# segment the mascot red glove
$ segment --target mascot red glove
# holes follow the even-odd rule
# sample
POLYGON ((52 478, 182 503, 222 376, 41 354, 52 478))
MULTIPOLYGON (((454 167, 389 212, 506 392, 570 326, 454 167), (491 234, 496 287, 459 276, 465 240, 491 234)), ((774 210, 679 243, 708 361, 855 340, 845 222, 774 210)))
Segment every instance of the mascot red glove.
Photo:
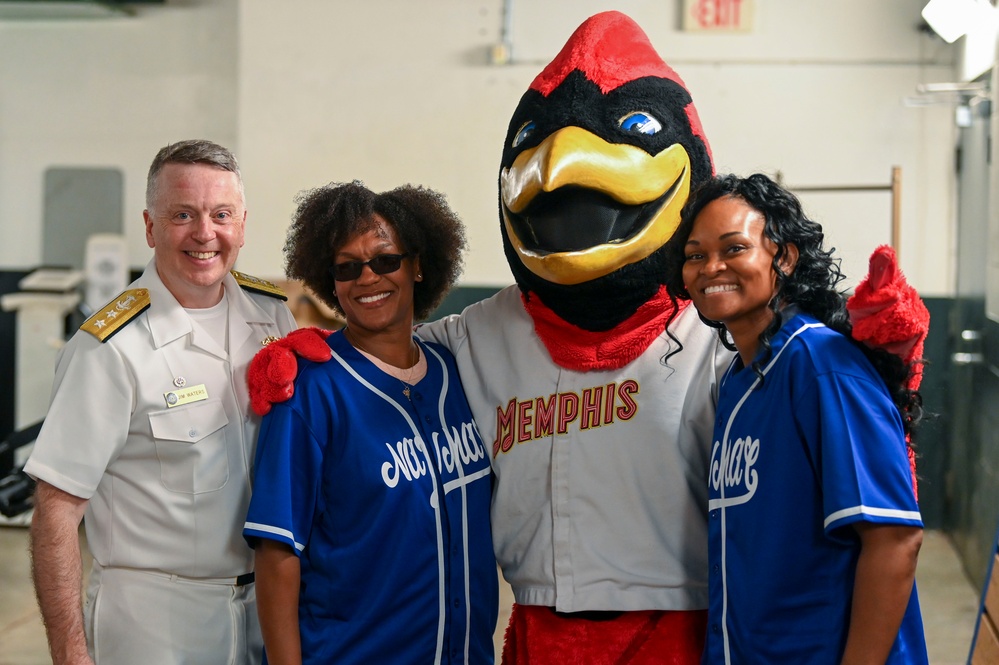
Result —
MULTIPOLYGON (((898 267, 896 254, 890 246, 882 245, 875 250, 870 259, 868 276, 859 284, 854 294, 847 302, 847 308, 851 318, 854 338, 871 347, 883 349, 901 357, 910 368, 909 390, 917 390, 922 379, 923 349, 929 325, 929 313, 915 289, 908 283, 898 267)), ((908 452, 914 493, 918 496, 918 485, 916 469, 916 457, 914 449, 910 446, 908 452)))
POLYGON ((316 362, 325 362, 331 358, 331 351, 325 340, 332 332, 315 327, 308 327, 291 332, 284 338, 271 342, 255 355, 250 364, 247 378, 250 391, 251 405, 254 412, 261 416, 268 414, 273 404, 287 401, 294 393, 294 381, 297 374, 297 356, 316 362))
POLYGON ((870 259, 868 276, 864 278, 848 301, 847 306, 853 326, 853 337, 871 347, 883 349, 899 356, 912 367, 909 388, 916 391, 921 381, 923 348, 929 325, 929 313, 915 289, 908 283, 898 267, 895 252, 890 246, 882 245, 875 250, 870 259))

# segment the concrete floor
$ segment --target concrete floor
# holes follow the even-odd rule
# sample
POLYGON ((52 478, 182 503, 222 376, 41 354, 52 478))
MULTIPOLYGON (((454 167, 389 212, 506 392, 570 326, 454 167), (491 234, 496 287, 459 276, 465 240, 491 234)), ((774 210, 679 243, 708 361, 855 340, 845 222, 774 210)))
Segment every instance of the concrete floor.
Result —
MULTIPOLYGON (((925 535, 917 572, 918 585, 931 665, 963 665, 966 661, 978 609, 979 591, 971 586, 961 570, 957 557, 947 537, 939 532, 929 531, 925 535)), ((38 613, 29 576, 27 548, 27 529, 16 527, 0 527, 0 665, 50 665, 42 626, 38 613)), ((509 589, 504 583, 501 589, 501 609, 496 641, 498 654, 512 599, 509 589)))

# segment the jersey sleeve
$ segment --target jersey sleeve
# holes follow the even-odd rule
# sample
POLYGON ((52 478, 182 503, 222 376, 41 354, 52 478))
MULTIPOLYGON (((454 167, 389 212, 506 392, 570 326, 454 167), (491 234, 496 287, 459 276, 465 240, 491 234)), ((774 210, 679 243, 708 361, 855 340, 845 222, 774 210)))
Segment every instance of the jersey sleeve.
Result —
POLYGON ((468 337, 468 330, 462 315, 453 314, 433 322, 421 324, 415 330, 416 335, 425 341, 438 343, 448 349, 453 356, 468 337))
POLYGON ((78 331, 57 357, 52 401, 24 471, 37 480, 41 480, 79 498, 90 499, 104 476, 106 470, 125 445, 134 406, 134 378, 120 354, 110 343, 103 344, 89 334, 78 331))
POLYGON ((271 412, 263 418, 258 439, 254 471, 254 486, 243 534, 251 548, 259 537, 286 543, 299 556, 307 544, 312 522, 316 511, 323 465, 322 449, 303 415, 290 403, 275 404, 271 412))
POLYGON ((813 426, 817 429, 805 440, 814 441, 812 455, 817 461, 823 496, 824 530, 833 537, 837 529, 859 521, 922 527, 921 517, 912 488, 910 471, 901 419, 887 392, 876 377, 860 376, 845 372, 827 372, 816 377, 812 404, 817 404, 818 416, 813 426))

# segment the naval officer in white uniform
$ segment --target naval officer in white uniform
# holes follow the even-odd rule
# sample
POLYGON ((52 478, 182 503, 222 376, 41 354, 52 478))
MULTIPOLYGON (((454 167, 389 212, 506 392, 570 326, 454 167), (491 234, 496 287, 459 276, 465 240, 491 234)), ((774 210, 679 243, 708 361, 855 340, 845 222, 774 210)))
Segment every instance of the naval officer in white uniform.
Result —
POLYGON ((245 376, 248 363, 263 343, 296 329, 281 292, 271 284, 231 271, 244 240, 245 200, 238 165, 229 150, 208 141, 187 141, 163 147, 150 167, 147 185, 146 238, 155 255, 140 278, 81 327, 58 357, 52 403, 25 471, 38 481, 31 539, 34 580, 54 663, 128 664, 259 663, 262 653, 252 574, 253 554, 240 535, 251 491, 251 467, 259 419, 251 413, 245 376), (84 607, 81 611, 81 560, 77 529, 84 516, 88 546, 94 557, 84 607))

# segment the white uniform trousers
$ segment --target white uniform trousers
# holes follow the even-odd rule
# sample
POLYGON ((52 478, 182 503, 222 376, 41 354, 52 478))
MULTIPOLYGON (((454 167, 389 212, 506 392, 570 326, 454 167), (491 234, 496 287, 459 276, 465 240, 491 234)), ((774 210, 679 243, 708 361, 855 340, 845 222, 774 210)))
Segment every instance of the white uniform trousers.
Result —
POLYGON ((158 572, 113 567, 103 568, 95 561, 89 578, 85 611, 85 629, 91 655, 97 665, 257 665, 262 661, 263 643, 257 615, 254 583, 237 586, 235 578, 215 580, 196 580, 158 572))

